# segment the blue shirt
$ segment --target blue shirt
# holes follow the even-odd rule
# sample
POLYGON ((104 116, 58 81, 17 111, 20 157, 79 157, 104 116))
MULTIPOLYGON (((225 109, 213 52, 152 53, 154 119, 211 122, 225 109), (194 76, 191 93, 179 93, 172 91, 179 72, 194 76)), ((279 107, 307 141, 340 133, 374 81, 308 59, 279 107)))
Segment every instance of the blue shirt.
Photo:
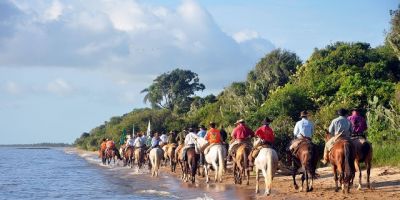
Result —
POLYGON ((152 148, 158 146, 160 141, 160 139, 158 138, 153 137, 151 141, 151 146, 152 148))
POLYGON ((294 131, 294 136, 297 138, 301 138, 301 136, 303 136, 311 138, 314 131, 314 124, 312 122, 305 118, 302 118, 302 120, 298 121, 295 126, 294 131))
POLYGON ((339 116, 332 121, 329 127, 329 131, 331 135, 336 135, 340 133, 344 136, 350 136, 352 131, 352 125, 350 121, 345 117, 343 116, 339 116))
POLYGON ((207 132, 205 131, 207 130, 200 130, 197 134, 198 136, 204 138, 207 132))

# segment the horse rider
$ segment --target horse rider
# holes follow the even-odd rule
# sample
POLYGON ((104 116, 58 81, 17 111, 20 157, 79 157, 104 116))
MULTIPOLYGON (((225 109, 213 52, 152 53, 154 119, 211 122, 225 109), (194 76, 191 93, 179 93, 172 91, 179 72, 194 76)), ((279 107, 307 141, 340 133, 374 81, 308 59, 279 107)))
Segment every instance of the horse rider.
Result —
POLYGON ((204 138, 207 132, 207 131, 204 125, 200 125, 199 129, 200 127, 200 129, 198 133, 197 134, 198 136, 204 138))
POLYGON ((216 123, 214 122, 210 122, 209 125, 210 126, 210 130, 208 130, 204 138, 204 139, 208 141, 208 143, 202 147, 204 150, 202 154, 201 152, 200 159, 200 163, 203 164, 204 164, 205 158, 204 160, 204 155, 206 155, 211 147, 216 144, 222 144, 222 138, 220 132, 221 131, 216 128, 216 123))
POLYGON ((142 135, 143 134, 139 132, 138 134, 137 132, 137 137, 135 139, 133 144, 134 148, 144 148, 145 146, 145 139, 143 139, 142 135))
POLYGON ((335 135, 332 137, 327 141, 325 145, 323 159, 320 161, 324 164, 326 164, 329 160, 329 152, 334 145, 335 142, 340 138, 344 139, 350 137, 351 135, 352 129, 352 125, 350 121, 346 118, 347 113, 346 109, 341 108, 336 113, 340 116, 336 118, 331 122, 331 123, 328 130, 331 135, 335 135))
POLYGON ((127 136, 127 140, 125 144, 125 147, 123 152, 127 152, 125 151, 130 147, 134 147, 134 143, 135 141, 131 136, 129 133, 127 136))
POLYGON ((351 123, 352 125, 352 137, 363 137, 365 140, 366 138, 365 132, 367 129, 367 124, 365 119, 360 115, 359 111, 360 110, 356 108, 352 110, 352 115, 347 118, 351 123))
MULTIPOLYGON (((183 150, 182 151, 182 155, 183 161, 186 161, 186 152, 188 148, 197 148, 196 145, 197 141, 196 140, 200 137, 195 133, 193 128, 189 128, 189 132, 188 133, 185 137, 183 150)), ((196 151, 197 153, 197 150, 196 151)))
POLYGON ((231 154, 236 152, 236 148, 240 146, 239 144, 244 143, 248 143, 251 147, 252 145, 250 141, 251 138, 254 137, 254 132, 249 128, 248 128, 243 119, 239 119, 235 124, 237 125, 234 129, 231 135, 233 142, 230 144, 228 152, 228 157, 229 161, 233 155, 231 155, 231 154))
POLYGON ((294 155, 296 152, 300 143, 304 142, 311 142, 311 140, 314 130, 314 123, 309 120, 308 119, 308 113, 306 110, 302 111, 301 110, 300 116, 301 120, 297 121, 295 125, 293 132, 294 136, 294 140, 292 141, 290 146, 289 148, 290 152, 294 155))
POLYGON ((99 153, 99 157, 100 159, 103 155, 103 154, 107 147, 106 146, 107 140, 108 139, 104 138, 103 137, 102 142, 100 146, 99 153))
POLYGON ((248 157, 249 161, 249 168, 252 168, 254 165, 254 160, 257 156, 260 151, 263 147, 267 147, 271 148, 274 142, 275 137, 274 132, 270 126, 268 125, 273 121, 267 117, 262 122, 262 126, 257 129, 254 136, 260 138, 260 142, 254 146, 253 150, 252 151, 249 155, 248 157))
POLYGON ((148 149, 146 153, 148 153, 154 148, 160 147, 160 143, 161 141, 159 135, 159 134, 157 131, 154 135, 154 136, 151 140, 151 145, 149 149, 148 149))
POLYGON ((175 157, 176 158, 178 158, 178 152, 184 147, 185 139, 187 132, 185 128, 184 130, 183 130, 180 132, 178 134, 176 138, 176 139, 178 142, 178 146, 175 151, 176 152, 175 157))
POLYGON ((106 145, 106 149, 110 149, 114 151, 115 153, 115 154, 119 160, 122 160, 121 156, 117 149, 116 150, 115 142, 113 140, 109 139, 107 139, 106 145))
POLYGON ((160 136, 160 145, 161 147, 167 144, 168 140, 168 136, 164 133, 160 136))
POLYGON ((170 131, 168 138, 168 144, 176 144, 177 143, 176 136, 177 138, 176 133, 175 131, 170 131))

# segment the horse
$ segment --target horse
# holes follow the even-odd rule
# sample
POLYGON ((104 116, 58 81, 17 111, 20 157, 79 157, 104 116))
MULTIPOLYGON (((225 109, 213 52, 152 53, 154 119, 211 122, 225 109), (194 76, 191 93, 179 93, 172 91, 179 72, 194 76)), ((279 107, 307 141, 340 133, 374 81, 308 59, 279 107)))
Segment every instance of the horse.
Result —
POLYGON ((149 153, 149 157, 151 165, 151 174, 154 178, 154 176, 158 177, 159 172, 158 172, 160 165, 161 160, 163 152, 161 148, 157 147, 152 149, 151 149, 149 153))
POLYGON ((222 182, 222 176, 224 172, 225 168, 225 159, 226 151, 225 147, 221 144, 214 144, 214 145, 210 147, 208 153, 204 155, 205 159, 205 164, 204 168, 206 177, 206 183, 209 183, 209 171, 211 166, 212 166, 215 172, 215 182, 222 182))
POLYGON ((108 164, 109 165, 110 165, 112 158, 115 165, 115 155, 116 157, 115 151, 111 148, 107 148, 105 151, 105 157, 106 161, 108 164))
POLYGON ((250 154, 251 150, 251 146, 245 142, 237 145, 241 145, 237 148, 235 157, 233 159, 234 184, 241 184, 242 182, 242 176, 247 178, 246 180, 246 184, 249 185, 250 170, 248 168, 248 155, 250 154))
POLYGON ((186 171, 185 166, 183 160, 182 153, 184 146, 185 145, 181 144, 176 148, 175 153, 175 163, 179 163, 181 170, 181 178, 183 181, 186 177, 184 176, 186 176, 185 171, 186 171))
POLYGON ((254 164, 255 164, 256 180, 256 191, 254 192, 258 193, 259 191, 259 171, 261 170, 264 177, 265 187, 265 193, 266 195, 270 195, 271 191, 271 186, 273 178, 277 170, 278 166, 278 156, 275 150, 271 148, 269 148, 263 147, 260 151, 255 159, 254 164))
POLYGON ((292 173, 293 181, 294 186, 297 191, 299 188, 296 182, 295 178, 297 174, 299 167, 302 174, 302 178, 301 176, 302 183, 301 187, 299 191, 303 191, 304 180, 305 182, 306 180, 306 192, 309 192, 313 190, 313 183, 314 179, 316 176, 316 169, 318 161, 318 151, 317 146, 310 141, 306 141, 309 139, 304 139, 299 145, 294 153, 295 167, 295 168, 292 173), (311 182, 309 185, 309 176, 311 178, 311 182))
POLYGON ((169 159, 170 164, 171 172, 175 172, 176 168, 176 167, 175 150, 177 146, 175 145, 177 144, 174 143, 166 145, 163 147, 164 151, 165 162, 167 162, 169 159))
MULTIPOLYGON (((335 143, 330 151, 329 156, 329 160, 332 166, 333 174, 334 172, 335 189, 336 193, 338 190, 339 192, 338 181, 339 180, 341 187, 343 193, 350 193, 350 188, 351 182, 354 178, 355 172, 355 164, 354 166, 355 158, 355 153, 351 142, 345 139, 339 139, 335 143)), ((327 133, 325 137, 326 143, 330 139, 331 135, 327 133)))
POLYGON ((134 163, 134 147, 130 146, 125 150, 123 156, 124 154, 124 166, 129 165, 130 168, 132 168, 134 163))
POLYGON ((186 174, 185 178, 186 176, 185 182, 186 182, 190 180, 192 182, 190 183, 195 183, 195 178, 197 170, 199 158, 199 154, 196 153, 195 147, 188 147, 186 151, 186 157, 187 157, 186 161, 184 161, 185 168, 184 173, 186 174))
MULTIPOLYGON (((359 173, 359 181, 358 185, 357 190, 361 190, 362 186, 361 181, 362 177, 360 165, 361 161, 365 163, 365 165, 367 173, 367 188, 371 190, 370 181, 370 172, 371 168, 372 154, 373 150, 372 148, 372 144, 367 141, 363 138, 352 138, 351 141, 355 149, 355 168, 359 173)), ((354 179, 354 177, 351 182, 352 184, 354 179)))
POLYGON ((145 154, 143 147, 137 147, 136 149, 135 147, 134 154, 134 160, 136 160, 138 168, 140 169, 144 163, 144 152, 145 154))

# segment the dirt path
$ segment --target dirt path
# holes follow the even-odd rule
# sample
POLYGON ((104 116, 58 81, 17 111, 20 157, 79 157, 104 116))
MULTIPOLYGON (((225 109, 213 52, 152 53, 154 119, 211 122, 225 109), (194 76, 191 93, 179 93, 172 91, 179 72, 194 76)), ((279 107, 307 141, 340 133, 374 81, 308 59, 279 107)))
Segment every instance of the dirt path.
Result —
MULTIPOLYGON (((342 192, 334 192, 334 182, 330 166, 323 168, 318 168, 317 173, 321 176, 314 181, 314 191, 308 193, 304 192, 299 192, 294 189, 291 176, 282 176, 278 174, 274 179, 272 185, 272 194, 268 196, 263 195, 264 189, 265 188, 263 178, 261 178, 260 187, 260 194, 255 195, 255 178, 254 173, 252 173, 249 186, 243 185, 234 185, 232 173, 226 173, 222 184, 213 183, 213 172, 211 173, 210 180, 210 184, 205 184, 205 178, 196 176, 196 182, 195 186, 188 183, 185 187, 194 187, 203 189, 208 193, 223 192, 228 188, 235 190, 237 199, 321 199, 374 199, 389 200, 400 199, 400 168, 390 167, 383 167, 373 168, 371 171, 371 182, 372 190, 366 189, 366 174, 363 170, 363 189, 359 191, 354 188, 351 189, 350 194, 342 194, 342 192)), ((177 173, 171 173, 169 167, 162 167, 160 172, 176 177, 178 180, 180 176, 180 170, 177 166, 177 173)), ((95 153, 80 150, 76 150, 79 154, 88 153, 95 153)), ((300 176, 297 176, 297 182, 300 186, 300 176)), ((358 183, 358 178, 356 175, 355 183, 358 183)))

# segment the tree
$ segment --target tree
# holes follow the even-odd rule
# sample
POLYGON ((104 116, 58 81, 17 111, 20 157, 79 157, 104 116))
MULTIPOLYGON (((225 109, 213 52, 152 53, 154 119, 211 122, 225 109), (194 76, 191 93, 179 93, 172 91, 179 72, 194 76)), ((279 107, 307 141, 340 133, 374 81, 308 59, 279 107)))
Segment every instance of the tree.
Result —
POLYGON ((392 15, 391 24, 391 29, 387 36, 386 40, 393 49, 397 55, 400 60, 400 4, 399 7, 397 10, 391 10, 390 13, 391 17, 392 15))
POLYGON ((165 108, 171 110, 180 110, 180 112, 185 112, 189 109, 192 98, 189 98, 197 91, 204 90, 205 88, 204 84, 200 83, 199 79, 197 74, 189 70, 176 69, 174 70, 163 74, 157 77, 149 87, 141 91, 141 93, 147 93, 144 98, 144 102, 150 102, 153 108, 165 108), (182 109, 183 107, 188 109, 182 109))

